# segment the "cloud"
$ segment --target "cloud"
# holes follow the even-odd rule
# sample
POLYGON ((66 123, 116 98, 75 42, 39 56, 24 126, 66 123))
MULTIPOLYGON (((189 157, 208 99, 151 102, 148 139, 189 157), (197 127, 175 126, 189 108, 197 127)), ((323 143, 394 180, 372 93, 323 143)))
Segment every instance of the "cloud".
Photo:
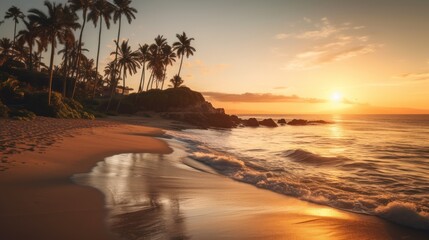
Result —
POLYGON ((216 101, 225 102, 230 102, 253 103, 279 103, 283 102, 283 103, 287 102, 302 103, 324 103, 328 101, 324 99, 310 98, 303 98, 296 95, 288 95, 290 96, 282 95, 277 95, 269 93, 250 93, 236 94, 216 92, 203 92, 202 94, 206 97, 216 101))
POLYGON ((275 90, 284 90, 288 88, 289 87, 282 86, 278 86, 273 88, 275 90))
POLYGON ((397 78, 410 81, 412 82, 416 82, 429 81, 429 71, 425 71, 427 72, 409 73, 401 74, 401 75, 394 77, 397 78))
POLYGON ((365 26, 355 26, 348 22, 338 25, 333 24, 325 17, 316 22, 314 21, 305 21, 307 25, 311 24, 311 30, 294 33, 280 33, 276 35, 279 40, 290 38, 299 39, 301 43, 307 45, 305 50, 297 53, 287 62, 285 64, 285 69, 290 70, 306 70, 320 67, 324 64, 340 61, 374 52, 383 45, 372 43, 370 37, 359 32, 365 26))

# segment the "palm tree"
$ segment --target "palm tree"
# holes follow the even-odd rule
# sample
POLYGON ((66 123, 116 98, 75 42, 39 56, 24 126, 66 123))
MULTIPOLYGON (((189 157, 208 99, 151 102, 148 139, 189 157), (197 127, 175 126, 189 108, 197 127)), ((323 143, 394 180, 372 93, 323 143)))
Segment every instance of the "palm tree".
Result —
MULTIPOLYGON (((95 27, 97 26, 97 22, 99 22, 99 31, 98 46, 96 62, 96 71, 98 74, 99 58, 100 48, 103 19, 108 29, 110 28, 110 23, 111 15, 114 10, 114 6, 110 3, 105 0, 96 0, 94 4, 91 6, 90 11, 87 18, 93 22, 95 27)), ((94 80, 94 84, 93 93, 92 97, 94 97, 97 84, 98 83, 97 74, 95 79, 94 80)))
MULTIPOLYGON (((136 18, 134 14, 138 12, 135 8, 130 7, 130 5, 132 1, 130 0, 114 0, 116 7, 113 18, 114 22, 114 23, 119 22, 118 33, 117 37, 116 42, 117 43, 119 43, 121 31, 122 19, 123 14, 127 19, 128 23, 131 24, 132 20, 136 18)), ((118 44, 116 46, 116 47, 114 63, 114 67, 118 67, 116 65, 118 56, 118 52, 119 48, 118 44)), ((117 76, 112 74, 112 78, 111 82, 117 82, 114 78, 117 76)))
POLYGON ((14 22, 14 29, 13 44, 15 47, 16 33, 16 29, 18 22, 19 24, 19 19, 23 19, 25 16, 21 10, 17 7, 15 6, 11 6, 6 13, 5 18, 6 19, 12 18, 14 22))
POLYGON ((82 18, 83 18, 81 30, 80 32, 78 46, 76 54, 73 65, 73 68, 72 77, 76 77, 75 78, 72 95, 72 100, 74 97, 77 80, 79 77, 80 71, 79 73, 80 66, 79 66, 81 62, 80 60, 82 49, 82 42, 83 32, 86 25, 87 19, 87 14, 88 10, 92 7, 93 3, 93 0, 68 0, 73 11, 77 11, 82 10, 82 18))
MULTIPOLYGON (((138 51, 132 51, 130 45, 129 47, 128 40, 122 42, 119 48, 118 55, 117 64, 122 71, 123 71, 122 76, 123 83, 122 94, 123 96, 125 93, 126 86, 127 70, 130 75, 131 75, 135 74, 140 66, 139 58, 140 58, 138 51)), ((119 101, 116 111, 119 109, 121 101, 119 101)), ((116 53, 116 51, 111 53, 111 55, 117 54, 116 53)), ((111 97, 111 99, 113 95, 112 93, 111 97)))
POLYGON ((155 43, 150 46, 148 57, 148 66, 152 71, 151 76, 149 79, 147 89, 148 90, 150 83, 151 89, 155 80, 156 80, 156 87, 158 87, 158 81, 162 81, 164 73, 164 66, 162 50, 167 45, 167 41, 162 35, 158 35, 155 39, 155 43))
POLYGON ((191 46, 191 41, 195 39, 193 38, 189 38, 187 37, 185 32, 184 31, 182 35, 178 34, 176 34, 176 38, 177 37, 179 41, 174 43, 173 46, 173 50, 177 51, 177 54, 180 59, 181 57, 181 61, 178 74, 180 76, 182 66, 183 62, 184 55, 186 55, 187 58, 189 58, 189 56, 194 54, 195 50, 196 51, 194 47, 191 46))
POLYGON ((180 76, 179 75, 175 75, 172 79, 170 79, 171 84, 172 82, 172 87, 175 88, 176 88, 180 87, 183 83, 184 82, 180 76))
MULTIPOLYGON (((122 72, 123 88, 122 95, 124 95, 126 84, 127 70, 130 75, 132 75, 136 73, 138 68, 140 68, 140 61, 139 63, 140 56, 138 52, 136 51, 132 51, 130 46, 128 44, 128 40, 122 42, 120 47, 119 49, 117 62, 119 67, 122 69, 123 73, 122 72)), ((116 54, 116 52, 112 52, 111 55, 116 54)))
POLYGON ((37 9, 30 9, 28 18, 36 24, 36 30, 41 38, 45 40, 42 41, 50 42, 51 46, 51 52, 49 69, 50 75, 49 85, 48 100, 48 104, 52 103, 51 102, 52 84, 54 69, 54 63, 55 49, 57 44, 57 40, 61 39, 65 36, 73 35, 73 31, 80 27, 80 24, 75 21, 76 19, 70 17, 64 10, 62 4, 49 3, 51 2, 45 0, 44 4, 48 9, 48 15, 37 9))
POLYGON ((166 77, 166 73, 168 65, 173 65, 173 64, 176 60, 176 55, 171 46, 167 44, 163 47, 162 51, 164 70, 162 82, 161 90, 163 89, 164 83, 166 77))
POLYGON ((29 49, 28 68, 30 71, 33 70, 33 59, 32 55, 33 51, 33 46, 35 45, 37 37, 37 33, 35 28, 35 24, 34 22, 30 22, 24 21, 26 28, 18 32, 17 39, 18 37, 18 43, 22 45, 27 44, 29 49))
POLYGON ((2 38, 1 40, 0 38, 0 66, 1 66, 12 56, 14 51, 13 46, 13 44, 10 39, 6 38, 2 38))
POLYGON ((140 59, 139 59, 141 63, 142 67, 142 72, 139 87, 138 91, 139 93, 143 91, 145 76, 145 71, 146 63, 148 59, 148 55, 149 45, 147 44, 142 45, 139 45, 139 49, 138 51, 140 59))

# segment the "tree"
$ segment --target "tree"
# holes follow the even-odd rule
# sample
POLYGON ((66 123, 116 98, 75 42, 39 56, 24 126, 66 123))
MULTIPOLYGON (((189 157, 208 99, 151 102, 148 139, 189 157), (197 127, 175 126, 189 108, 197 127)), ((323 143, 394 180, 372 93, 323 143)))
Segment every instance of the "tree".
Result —
POLYGON ((48 104, 51 104, 52 85, 54 65, 55 48, 56 48, 58 40, 60 40, 65 36, 73 35, 73 31, 80 27, 80 24, 76 22, 74 18, 70 18, 64 11, 62 4, 49 3, 49 1, 45 1, 44 5, 48 8, 48 14, 46 14, 40 10, 36 9, 30 9, 28 18, 35 23, 37 32, 40 37, 45 41, 51 43, 51 52, 49 69, 50 75, 49 81, 48 104))
POLYGON ((12 57, 14 51, 13 46, 13 44, 10 39, 6 38, 2 38, 1 40, 0 38, 0 66, 1 66, 12 57))
POLYGON ((158 86, 158 82, 163 80, 164 72, 164 64, 163 60, 164 60, 162 52, 163 48, 167 45, 167 41, 162 35, 158 35, 155 39, 155 43, 150 46, 148 54, 148 68, 151 69, 151 76, 148 81, 147 90, 149 89, 149 85, 152 89, 153 88, 153 84, 156 80, 156 86, 158 86))
POLYGON ((142 45, 139 45, 139 49, 138 51, 139 55, 139 59, 141 63, 142 67, 142 72, 139 87, 138 91, 139 93, 143 91, 144 86, 145 74, 146 63, 148 59, 148 55, 149 45, 147 44, 142 45))
POLYGON ((32 55, 33 51, 33 47, 36 43, 37 35, 35 24, 34 22, 23 21, 26 27, 25 29, 19 31, 17 36, 18 40, 18 43, 21 45, 27 44, 27 45, 29 49, 29 55, 27 65, 28 63, 28 68, 30 71, 33 70, 33 59, 32 55))
POLYGON ((163 65, 164 71, 162 81, 161 90, 163 89, 164 83, 166 77, 166 73, 168 65, 173 65, 173 64, 176 60, 176 55, 171 46, 167 44, 162 48, 163 65))
POLYGON ((191 41, 195 39, 193 38, 189 38, 187 37, 185 32, 184 31, 182 35, 178 34, 175 36, 177 37, 179 41, 174 43, 173 46, 173 50, 177 52, 178 57, 181 58, 181 61, 178 74, 176 74, 180 76, 184 56, 186 55, 187 58, 189 58, 189 56, 194 54, 195 50, 196 51, 194 47, 191 46, 191 41))
POLYGON ((73 70, 72 75, 75 79, 73 87, 72 98, 73 99, 74 98, 77 81, 79 77, 80 72, 79 72, 81 60, 82 46, 82 42, 83 32, 86 25, 87 19, 87 14, 88 10, 92 7, 94 1, 92 0, 69 0, 70 5, 73 11, 77 11, 82 10, 82 25, 81 30, 79 35, 79 39, 78 46, 76 54, 73 65, 73 70))
MULTIPOLYGON (((117 64, 122 71, 123 71, 122 76, 123 83, 122 94, 123 96, 125 93, 126 86, 127 70, 130 75, 131 75, 135 74, 140 66, 139 57, 140 59, 139 53, 136 51, 132 51, 130 45, 129 47, 128 40, 122 42, 119 48, 118 55, 117 64)), ((116 111, 118 111, 121 102, 119 101, 116 111)), ((111 55, 117 54, 116 53, 116 52, 112 52, 111 55)))
POLYGON ((170 79, 171 84, 172 82, 172 87, 175 88, 176 88, 180 87, 183 83, 184 82, 180 76, 179 75, 175 75, 172 79, 170 79))
POLYGON ((15 47, 16 33, 16 29, 17 25, 19 22, 19 20, 24 18, 25 16, 21 10, 17 7, 15 6, 13 6, 9 8, 5 15, 5 19, 9 19, 12 18, 14 22, 14 31, 13 40, 13 44, 15 47))
MULTIPOLYGON (((111 16, 114 10, 114 6, 110 3, 105 0, 96 0, 94 4, 91 6, 90 11, 88 15, 88 19, 93 22, 95 27, 97 26, 97 22, 99 22, 99 32, 98 45, 96 63, 96 71, 98 74, 99 61, 100 46, 103 21, 103 19, 108 29, 110 28, 110 22, 111 16)), ((94 78, 94 85, 92 98, 95 94, 95 89, 97 85, 98 81, 98 75, 97 73, 95 80, 94 78)))
MULTIPOLYGON (((117 38, 115 43, 119 43, 121 31, 122 20, 122 16, 126 17, 129 24, 131 24, 132 20, 135 19, 135 14, 138 11, 134 8, 130 7, 130 5, 132 1, 130 0, 114 0, 116 7, 113 18, 115 24, 117 21, 119 25, 118 29, 118 33, 117 38)), ((116 44, 115 56, 114 63, 114 68, 117 68, 116 63, 117 65, 118 52, 119 48, 118 44, 116 44)), ((116 75, 112 75, 112 79, 111 82, 116 82, 116 75)), ((113 95, 113 91, 116 89, 112 89, 112 93, 113 95)))

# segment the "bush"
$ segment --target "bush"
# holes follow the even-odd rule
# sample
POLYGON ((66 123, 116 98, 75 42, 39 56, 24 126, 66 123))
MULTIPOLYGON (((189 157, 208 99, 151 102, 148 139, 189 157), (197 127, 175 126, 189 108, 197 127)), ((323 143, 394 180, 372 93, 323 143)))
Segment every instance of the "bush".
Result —
POLYGON ((19 81, 13 78, 8 78, 7 80, 0 83, 0 99, 3 103, 7 105, 14 104, 21 104, 23 100, 24 96, 24 92, 21 90, 19 81))
POLYGON ((18 110, 14 109, 12 109, 12 111, 10 113, 10 117, 16 120, 32 120, 37 116, 34 113, 25 109, 18 110))
POLYGON ((25 107, 38 115, 42 116, 58 118, 73 118, 78 119, 82 118, 87 119, 94 119, 95 117, 91 114, 84 111, 83 106, 78 102, 74 100, 63 98, 60 94, 56 92, 52 92, 51 101, 51 105, 48 105, 48 92, 36 92, 27 94, 25 98, 25 107))

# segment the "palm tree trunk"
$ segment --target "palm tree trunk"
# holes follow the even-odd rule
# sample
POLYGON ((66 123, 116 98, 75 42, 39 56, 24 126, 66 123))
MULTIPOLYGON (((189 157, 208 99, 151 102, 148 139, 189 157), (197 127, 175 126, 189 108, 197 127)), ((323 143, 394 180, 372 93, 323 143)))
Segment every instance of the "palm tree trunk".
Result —
POLYGON ((66 42, 65 57, 64 64, 63 68, 64 66, 63 81, 63 97, 66 97, 66 93, 67 77, 67 71, 68 55, 68 47, 66 42))
POLYGON ((183 62, 184 54, 182 54, 181 59, 181 61, 179 69, 178 76, 180 76, 182 66, 183 62))
MULTIPOLYGON (((106 114, 109 111, 112 100, 116 92, 117 85, 117 81, 116 80, 113 84, 112 82, 112 88, 110 97, 108 103, 106 110, 106 114)), ((122 68, 122 66, 120 69, 121 72, 122 68)))
POLYGON ((15 47, 16 35, 16 31, 17 23, 15 20, 14 28, 14 32, 13 43, 13 47, 15 47))
MULTIPOLYGON (((120 15, 119 18, 119 25, 117 38, 116 43, 115 57, 113 67, 113 72, 111 81, 114 82, 115 82, 116 74, 115 75, 117 66, 118 68, 117 64, 117 60, 119 48, 119 43, 121 31, 121 21, 122 15, 120 15)), ((119 74, 120 76, 120 73, 119 74)))
POLYGON ((143 62, 142 72, 140 81, 138 93, 142 92, 143 91, 145 74, 145 62, 143 62))
POLYGON ((149 89, 149 86, 153 77, 153 71, 152 71, 149 79, 147 85, 146 91, 150 90, 149 89))
POLYGON ((99 32, 98 47, 96 63, 96 74, 94 84, 92 96, 92 100, 94 98, 96 89, 96 86, 98 82, 98 69, 99 61, 100 45, 101 41, 102 25, 102 17, 100 17, 100 27, 99 32))
POLYGON ((125 77, 126 69, 124 66, 123 71, 124 71, 123 74, 123 87, 122 96, 119 100, 116 110, 117 114, 118 113, 121 103, 122 100, 125 93, 125 77))
POLYGON ((164 83, 166 76, 167 65, 164 70, 163 78, 161 88, 162 91, 163 89, 164 83))
POLYGON ((51 50, 50 65, 49 69, 50 71, 49 89, 48 94, 48 105, 52 104, 51 103, 52 86, 53 80, 53 74, 54 70, 53 67, 55 51, 55 36, 52 36, 52 43, 51 41, 52 46, 51 50))
POLYGON ((75 77, 75 80, 73 88, 72 97, 71 97, 73 100, 75 93, 77 80, 78 80, 80 73, 80 58, 81 54, 82 42, 83 33, 86 23, 86 17, 87 19, 86 12, 88 11, 84 10, 83 13, 83 22, 82 27, 80 32, 79 41, 76 59, 75 61, 74 68, 72 74, 72 78, 75 77), (76 76, 75 74, 76 72, 76 76))

